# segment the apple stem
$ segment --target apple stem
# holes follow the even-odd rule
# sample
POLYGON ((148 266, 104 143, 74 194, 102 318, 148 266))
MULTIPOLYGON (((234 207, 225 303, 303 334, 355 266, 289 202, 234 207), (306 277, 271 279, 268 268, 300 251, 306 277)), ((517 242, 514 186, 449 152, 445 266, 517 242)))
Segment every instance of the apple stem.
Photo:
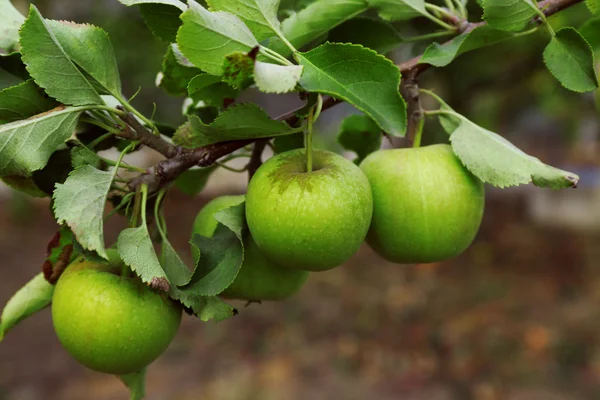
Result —
POLYGON ((121 273, 121 277, 129 277, 130 271, 130 267, 129 269, 128 265, 123 262, 122 264, 121 273))
POLYGON ((137 227, 138 220, 138 216, 140 212, 141 207, 141 203, 142 197, 140 189, 138 188, 135 193, 133 211, 130 221, 129 226, 130 228, 137 227))
POLYGON ((312 172, 313 168, 312 163, 312 142, 313 126, 314 108, 311 108, 308 115, 307 124, 307 131, 305 141, 306 161, 307 171, 308 173, 312 172))
POLYGON ((425 121, 423 117, 417 121, 417 124, 416 129, 413 141, 413 148, 419 148, 421 144, 421 140, 425 121))

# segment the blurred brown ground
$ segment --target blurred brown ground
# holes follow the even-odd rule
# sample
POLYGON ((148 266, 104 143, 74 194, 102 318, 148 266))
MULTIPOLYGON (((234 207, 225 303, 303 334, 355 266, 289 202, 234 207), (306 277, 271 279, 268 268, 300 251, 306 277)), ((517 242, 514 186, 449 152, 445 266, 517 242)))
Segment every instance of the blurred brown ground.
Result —
MULTIPOLYGON (((148 399, 272 400, 329 399, 373 399, 444 400, 449 399, 510 400, 600 399, 600 276, 597 265, 598 241, 595 235, 538 227, 527 218, 523 196, 490 196, 482 229, 474 245, 459 258, 439 264, 407 266, 386 263, 366 246, 345 265, 324 273, 314 273, 298 295, 282 303, 238 304, 240 315, 218 324, 206 323, 186 316, 179 334, 167 352, 148 371, 148 399)), ((60 346, 52 330, 49 310, 44 311, 11 330, 0 346, 0 400, 126 399, 127 391, 115 377, 88 371, 71 359, 60 346)), ((0 258, 3 272, 0 284, 0 304, 40 269, 46 242, 56 228, 45 203, 28 204, 22 200, 4 201, 0 208, 0 258)), ((167 217, 175 247, 186 255, 191 216, 207 201, 174 194, 169 200, 167 217)), ((119 224, 108 227, 107 243, 114 239, 119 224)))

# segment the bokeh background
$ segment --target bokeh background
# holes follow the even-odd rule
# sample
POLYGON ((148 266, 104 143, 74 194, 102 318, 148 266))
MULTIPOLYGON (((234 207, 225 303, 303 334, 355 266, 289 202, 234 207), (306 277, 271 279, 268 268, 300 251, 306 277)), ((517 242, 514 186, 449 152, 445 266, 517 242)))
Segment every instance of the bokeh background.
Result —
MULTIPOLYGON (((600 223, 599 114, 594 94, 576 94, 561 88, 544 67, 541 54, 548 39, 542 32, 462 56, 447 68, 431 70, 422 75, 422 87, 433 89, 474 122, 503 135, 526 151, 548 163, 579 173, 582 179, 578 189, 557 192, 528 186, 501 190, 488 187, 484 222, 475 243, 461 257, 441 263, 422 265, 397 265, 384 261, 365 245, 347 264, 328 272, 314 273, 299 294, 285 302, 246 305, 238 301, 239 315, 219 324, 205 323, 187 316, 178 335, 168 351, 148 371, 147 399, 272 400, 328 399, 429 400, 575 400, 600 398, 600 223)), ((116 378, 86 370, 65 354, 54 334, 48 309, 17 326, 0 345, 0 400, 127 399, 127 391, 116 378)), ((154 85, 167 44, 150 35, 136 9, 123 7, 115 0, 34 1, 46 17, 92 23, 103 27, 111 35, 127 95, 142 87, 134 105, 149 115, 155 101, 157 121, 180 124, 182 99, 169 97, 154 85)), ((4 304, 17 289, 41 269, 47 241, 57 229, 46 200, 33 200, 2 186, 0 190, 0 304, 4 304)), ((209 199, 224 193, 244 193, 247 176, 219 170, 201 195, 193 198, 173 190, 168 199, 167 216, 173 244, 189 261, 188 239, 194 215, 209 199)), ((318 146, 336 150, 335 137, 342 117, 356 111, 344 104, 326 112, 318 123, 318 146)), ((295 96, 262 96, 249 90, 243 99, 260 102, 274 117, 298 105, 295 96)), ((554 25, 580 25, 590 16, 582 3, 550 19, 554 25)), ((405 43, 389 55, 399 62, 422 52, 426 43, 405 43)), ((426 22, 416 21, 396 26, 405 37, 431 31, 426 22)), ((434 120, 426 124, 425 142, 447 141, 434 120)), ((107 227, 106 240, 111 243, 125 223, 114 218, 107 227)), ((142 165, 156 162, 158 157, 148 151, 135 160, 142 165)), ((16 1, 17 7, 26 12, 27 2, 16 1)), ((477 5, 472 5, 472 15, 477 18, 477 5)))

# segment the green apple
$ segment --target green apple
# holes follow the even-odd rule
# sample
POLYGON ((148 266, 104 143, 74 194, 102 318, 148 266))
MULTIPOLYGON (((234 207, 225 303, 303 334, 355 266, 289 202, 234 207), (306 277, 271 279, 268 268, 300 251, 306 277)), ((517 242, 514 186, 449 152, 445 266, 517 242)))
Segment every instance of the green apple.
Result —
POLYGON ((440 144, 419 148, 383 150, 372 153, 359 165, 368 178, 372 188, 374 205, 373 220, 366 240, 380 255, 391 261, 399 263, 425 263, 439 261, 459 255, 470 245, 476 235, 480 225, 484 208, 484 190, 483 183, 466 169, 455 155, 449 145, 440 144))
MULTIPOLYGON (((244 260, 239 272, 233 283, 220 295, 227 298, 241 299, 250 301, 273 300, 282 300, 297 292, 306 281, 309 273, 305 271, 284 268, 266 259, 252 238, 248 231, 244 238, 244 260)), ((244 201, 244 195, 238 196, 221 196, 206 204, 196 217, 193 228, 193 232, 210 238, 214 233, 218 223, 214 217, 215 213, 223 209, 239 204, 244 201)), ((196 262, 200 255, 196 247, 192 245, 192 252, 196 262)))
POLYGON ((59 340, 71 356, 88 368, 101 372, 121 375, 138 371, 152 362, 166 349, 177 332, 180 324, 182 311, 180 306, 166 296, 153 291, 136 277, 120 277, 120 261, 115 250, 109 250, 109 256, 113 262, 108 264, 100 264, 82 260, 74 261, 59 278, 52 298, 52 316, 54 328, 59 340))
POLYGON ((332 152, 313 149, 313 172, 307 172, 305 149, 297 149, 274 156, 259 168, 249 183, 246 199, 246 215, 249 228, 253 238, 266 257, 276 263, 289 268, 314 271, 328 270, 342 264, 356 252, 365 238, 371 220, 373 204, 371 190, 367 179, 361 170, 351 162, 332 152))

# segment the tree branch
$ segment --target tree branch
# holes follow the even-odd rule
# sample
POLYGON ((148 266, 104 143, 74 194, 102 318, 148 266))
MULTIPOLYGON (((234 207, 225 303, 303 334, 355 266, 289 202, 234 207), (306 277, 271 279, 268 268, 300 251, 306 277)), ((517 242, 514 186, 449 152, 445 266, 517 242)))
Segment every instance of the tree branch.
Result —
POLYGON ((547 17, 561 11, 566 8, 578 3, 582 2, 582 0, 545 0, 538 3, 539 8, 542 10, 547 17))
POLYGON ((250 180, 256 171, 262 164, 262 154, 269 140, 270 139, 260 139, 254 143, 254 144, 250 160, 247 165, 248 173, 248 179, 250 180))
MULTIPOLYGON (((132 115, 122 118, 133 130, 125 132, 120 136, 137 140, 162 154, 167 158, 148 170, 146 174, 141 175, 130 182, 129 186, 133 190, 143 183, 148 184, 150 192, 155 191, 175 180, 179 175, 194 166, 210 166, 220 158, 256 141, 256 139, 241 140, 217 143, 195 149, 186 149, 176 146, 153 134, 145 128, 140 130, 141 125, 132 115)), ((397 65, 405 80, 412 81, 414 87, 420 74, 432 66, 428 64, 420 64, 421 55, 397 65)), ((545 0, 538 3, 539 7, 547 17, 578 3, 584 0, 545 0)), ((418 122, 419 101, 409 93, 408 101, 409 113, 409 128, 416 125, 410 120, 415 117, 418 122)), ((470 32, 479 27, 486 25, 486 21, 471 23, 465 21, 458 26, 457 33, 462 34, 470 32)), ((277 119, 287 122, 291 126, 298 125, 299 119, 293 111, 277 119)), ((342 102, 331 97, 324 99, 322 111, 332 107, 342 102)), ((263 138, 258 140, 266 142, 270 138, 263 138)), ((541 23, 538 18, 533 20, 537 23, 541 23)), ((249 169, 254 168, 256 165, 250 165, 249 169)))
POLYGON ((418 131, 422 126, 424 115, 423 110, 421 106, 418 79, 418 71, 414 69, 406 73, 402 79, 401 90, 402 95, 406 101, 407 105, 407 131, 406 136, 409 142, 409 145, 412 146, 418 131))
MULTIPOLYGON (((155 150, 167 158, 174 158, 182 152, 183 148, 172 144, 165 140, 160 136, 153 133, 145 127, 137 120, 133 114, 127 112, 122 116, 120 117, 126 124, 125 128, 119 133, 119 136, 127 139, 139 141, 140 143, 149 147, 155 150)), ((116 107, 123 110, 121 106, 116 107)))
POLYGON ((209 145, 192 150, 188 149, 181 149, 180 154, 172 158, 163 160, 158 163, 153 167, 149 168, 146 174, 140 175, 129 182, 129 187, 133 190, 142 184, 147 184, 151 193, 157 190, 173 181, 182 173, 195 166, 206 167, 211 165, 221 158, 255 141, 252 139, 222 142, 209 145))

